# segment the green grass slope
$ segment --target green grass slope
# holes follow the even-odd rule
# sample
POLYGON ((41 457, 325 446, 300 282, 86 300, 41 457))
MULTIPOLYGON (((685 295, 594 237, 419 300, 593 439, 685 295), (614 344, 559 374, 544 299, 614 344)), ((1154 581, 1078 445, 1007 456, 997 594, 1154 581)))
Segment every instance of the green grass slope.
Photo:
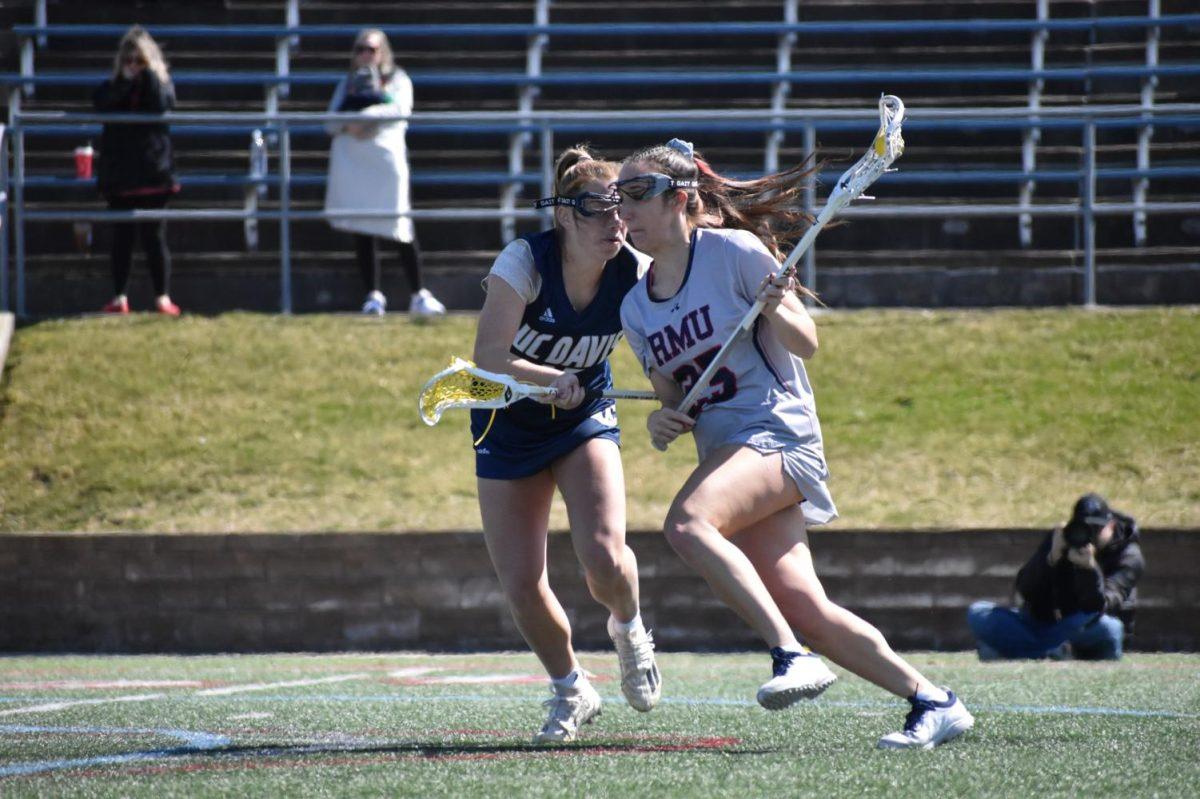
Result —
MULTIPOLYGON (((218 531, 479 529, 470 438, 463 412, 449 412, 435 429, 422 424, 414 408, 419 387, 454 354, 470 355, 475 318, 457 315, 433 324, 416 324, 401 315, 378 320, 346 316, 289 317, 231 314, 218 317, 81 319, 42 323, 16 331, 0 391, 0 531, 218 531)), ((1076 494, 1097 490, 1150 526, 1200 526, 1200 311, 1159 308, 1092 312, 1072 309, 953 312, 892 311, 824 314, 819 320, 821 350, 810 363, 842 527, 976 527, 1046 525, 1066 514, 1076 494)), ((696 457, 689 440, 660 455, 649 446, 644 426, 650 403, 623 402, 621 406, 630 527, 655 529, 696 457)), ((619 387, 647 385, 624 344, 614 362, 619 387)), ((556 504, 553 524, 565 527, 565 511, 556 504)))

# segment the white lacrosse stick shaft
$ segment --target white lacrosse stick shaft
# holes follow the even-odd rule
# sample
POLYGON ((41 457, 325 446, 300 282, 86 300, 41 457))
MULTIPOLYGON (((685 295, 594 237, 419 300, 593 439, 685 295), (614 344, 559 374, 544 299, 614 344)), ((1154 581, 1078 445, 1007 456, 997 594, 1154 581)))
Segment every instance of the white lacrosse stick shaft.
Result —
MULTIPOLYGON (((900 131, 906 108, 900 98, 893 95, 884 95, 879 99, 880 127, 869 151, 839 178, 825 205, 788 257, 776 272, 776 276, 792 274, 799 260, 810 247, 821 230, 838 212, 856 198, 881 175, 904 150, 900 131)), ((677 408, 686 414, 709 387, 709 382, 725 361, 732 346, 751 328, 765 306, 761 299, 750 308, 677 408)))

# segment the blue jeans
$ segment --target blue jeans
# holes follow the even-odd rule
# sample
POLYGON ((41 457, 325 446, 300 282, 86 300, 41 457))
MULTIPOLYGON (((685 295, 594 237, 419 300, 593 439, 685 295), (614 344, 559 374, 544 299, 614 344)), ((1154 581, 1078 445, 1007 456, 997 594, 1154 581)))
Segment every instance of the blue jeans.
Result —
POLYGON ((967 612, 968 624, 974 635, 982 658, 1034 659, 1045 658, 1069 642, 1075 658, 1090 660, 1120 659, 1123 649, 1124 623, 1114 616, 1084 612, 1078 612, 1053 623, 1040 622, 1023 612, 985 601, 972 603, 967 612))

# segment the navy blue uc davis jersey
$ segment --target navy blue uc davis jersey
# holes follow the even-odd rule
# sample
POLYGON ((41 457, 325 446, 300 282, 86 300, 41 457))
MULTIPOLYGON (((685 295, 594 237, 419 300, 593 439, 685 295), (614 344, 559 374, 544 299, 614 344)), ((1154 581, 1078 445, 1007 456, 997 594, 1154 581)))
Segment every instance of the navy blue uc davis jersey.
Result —
MULTIPOLYGON (((528 305, 511 347, 512 353, 533 362, 576 373, 584 390, 602 391, 613 386, 608 358, 622 336, 620 306, 625 295, 638 280, 638 260, 627 247, 606 264, 596 295, 587 307, 577 312, 566 293, 556 230, 522 236, 530 247, 541 282, 540 293, 528 305)), ((613 405, 613 400, 596 399, 568 411, 530 400, 522 400, 500 411, 488 439, 501 432, 497 428, 510 425, 514 428, 537 432, 539 438, 566 430, 613 405)), ((492 416, 489 411, 473 411, 471 428, 477 437, 492 416)))

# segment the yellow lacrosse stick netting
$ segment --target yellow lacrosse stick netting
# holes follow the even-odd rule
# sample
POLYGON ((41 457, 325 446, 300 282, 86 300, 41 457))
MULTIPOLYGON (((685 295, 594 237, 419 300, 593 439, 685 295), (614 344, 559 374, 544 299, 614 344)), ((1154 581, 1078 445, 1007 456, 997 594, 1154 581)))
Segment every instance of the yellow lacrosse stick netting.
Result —
POLYGON ((475 367, 473 363, 455 357, 448 368, 435 375, 427 382, 419 397, 419 409, 422 420, 429 426, 437 424, 443 412, 452 408, 499 408, 512 404, 514 392, 512 387, 498 375, 493 376, 475 367))

